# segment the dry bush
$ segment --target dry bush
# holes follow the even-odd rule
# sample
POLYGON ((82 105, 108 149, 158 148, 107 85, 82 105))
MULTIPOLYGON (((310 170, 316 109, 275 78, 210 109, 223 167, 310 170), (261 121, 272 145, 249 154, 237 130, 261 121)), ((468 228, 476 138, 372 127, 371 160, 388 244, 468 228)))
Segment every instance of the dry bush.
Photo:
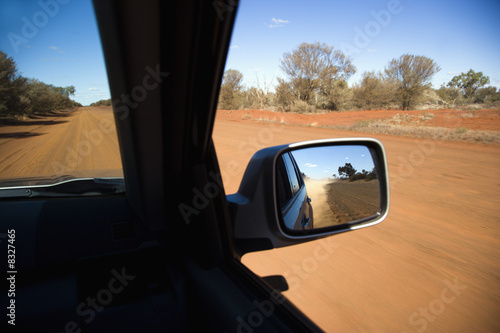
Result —
POLYGON ((385 134, 423 138, 445 140, 470 142, 479 143, 489 143, 500 144, 500 133, 491 131, 470 130, 464 127, 454 129, 452 128, 434 127, 412 126, 388 123, 384 121, 373 121, 375 122, 364 123, 362 127, 359 123, 349 126, 340 126, 335 128, 341 129, 369 133, 385 134))
POLYGON ((385 108, 390 107, 394 100, 395 96, 396 87, 394 83, 386 78, 379 72, 364 72, 360 83, 355 85, 352 90, 353 96, 352 100, 355 107, 361 109, 367 110, 385 108))
POLYGON ((292 104, 290 109, 292 112, 301 113, 307 113, 310 106, 307 102, 300 100, 295 100, 292 104))

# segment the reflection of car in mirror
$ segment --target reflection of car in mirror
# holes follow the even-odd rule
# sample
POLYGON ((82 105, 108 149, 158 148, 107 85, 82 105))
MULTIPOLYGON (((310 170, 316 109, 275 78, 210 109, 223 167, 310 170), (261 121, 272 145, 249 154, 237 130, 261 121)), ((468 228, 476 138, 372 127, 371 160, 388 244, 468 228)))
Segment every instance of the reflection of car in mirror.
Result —
POLYGON ((254 154, 249 162, 237 193, 227 196, 234 237, 243 253, 282 247, 323 237, 334 234, 355 230, 379 223, 387 216, 389 207, 389 190, 387 165, 384 148, 378 140, 369 138, 346 138, 309 141, 271 147, 263 149, 254 154), (361 171, 362 179, 341 179, 335 173, 346 163, 350 163, 355 170, 367 170, 366 175, 361 171), (375 178, 368 177, 370 172, 374 172, 375 178))
POLYGON ((282 215, 285 226, 291 230, 304 230, 313 228, 313 210, 310 204, 311 200, 308 196, 306 186, 304 182, 303 176, 292 154, 288 152, 284 154, 278 159, 277 166, 277 194, 278 202, 282 215))

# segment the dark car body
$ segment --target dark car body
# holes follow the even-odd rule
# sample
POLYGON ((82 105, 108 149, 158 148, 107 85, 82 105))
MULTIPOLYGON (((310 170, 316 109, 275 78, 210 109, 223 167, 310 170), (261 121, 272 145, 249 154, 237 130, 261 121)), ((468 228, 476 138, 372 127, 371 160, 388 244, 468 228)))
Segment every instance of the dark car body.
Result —
POLYGON ((290 230, 304 230, 313 228, 313 210, 311 204, 311 198, 309 198, 303 176, 292 154, 289 151, 278 158, 277 167, 277 185, 278 203, 281 209, 283 222, 286 228, 290 230))

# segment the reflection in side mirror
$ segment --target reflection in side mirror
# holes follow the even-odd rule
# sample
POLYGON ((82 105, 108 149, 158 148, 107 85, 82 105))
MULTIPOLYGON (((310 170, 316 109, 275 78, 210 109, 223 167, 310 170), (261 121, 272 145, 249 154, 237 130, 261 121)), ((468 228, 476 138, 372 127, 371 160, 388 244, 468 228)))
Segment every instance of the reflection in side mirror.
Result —
POLYGON ((381 212, 382 206, 376 162, 373 156, 377 155, 364 145, 338 145, 306 148, 301 148, 285 152, 277 158, 276 167, 276 193, 281 223, 285 230, 293 233, 305 230, 318 229, 331 227, 359 222, 379 216, 381 212))
POLYGON ((250 160, 237 193, 227 196, 233 235, 239 254, 289 246, 332 235, 372 226, 383 221, 388 214, 390 199, 387 164, 385 150, 381 142, 371 138, 336 138, 301 142, 265 148, 254 154, 250 160))

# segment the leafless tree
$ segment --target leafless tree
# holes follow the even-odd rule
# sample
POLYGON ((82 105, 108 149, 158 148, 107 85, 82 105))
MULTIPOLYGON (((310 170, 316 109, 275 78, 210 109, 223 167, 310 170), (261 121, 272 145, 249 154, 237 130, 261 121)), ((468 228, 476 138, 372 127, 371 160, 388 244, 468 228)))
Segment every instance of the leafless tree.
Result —
POLYGON ((264 78, 262 81, 256 73, 255 75, 256 78, 255 81, 256 86, 249 89, 248 91, 258 103, 260 109, 263 109, 266 104, 268 104, 271 89, 273 81, 274 81, 274 77, 270 80, 268 81, 264 78))

